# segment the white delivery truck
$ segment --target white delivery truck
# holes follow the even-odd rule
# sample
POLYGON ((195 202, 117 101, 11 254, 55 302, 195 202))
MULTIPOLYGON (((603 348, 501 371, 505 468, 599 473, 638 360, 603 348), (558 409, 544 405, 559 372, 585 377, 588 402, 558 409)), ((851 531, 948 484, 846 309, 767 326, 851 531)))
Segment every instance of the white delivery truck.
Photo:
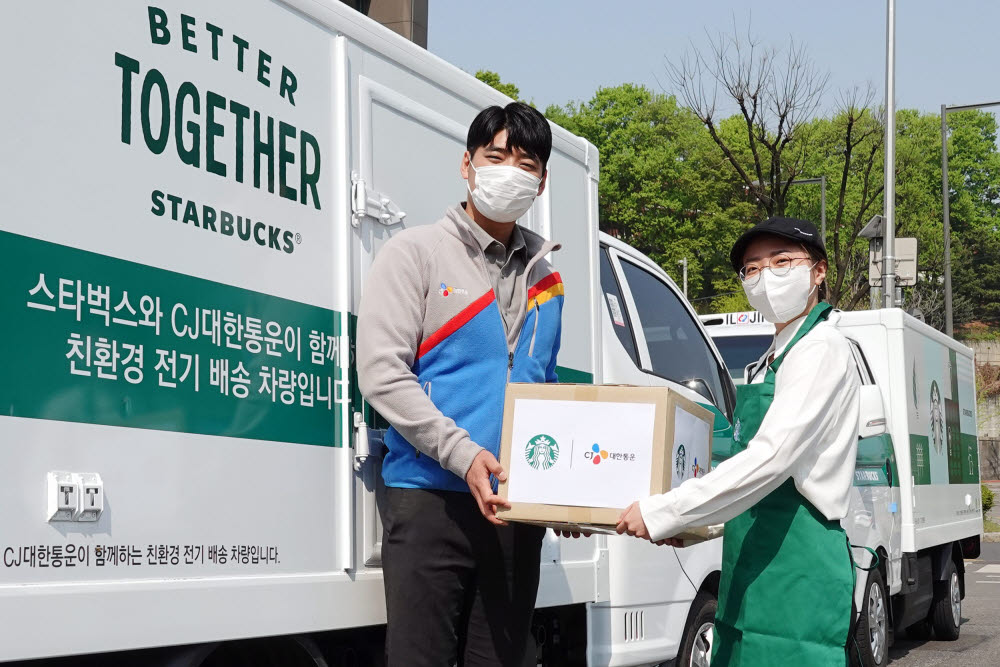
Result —
MULTIPOLYGON (((862 567, 875 567, 870 573, 860 572, 856 597, 859 615, 857 638, 863 665, 885 665, 894 633, 908 628, 909 634, 951 640, 959 638, 962 599, 965 595, 964 558, 978 557, 983 527, 979 475, 974 359, 972 350, 898 309, 833 313, 831 318, 852 344, 862 382, 858 453, 850 511, 843 524, 853 545, 866 546, 878 554, 877 565, 868 553, 856 549, 855 557, 862 567)), ((754 312, 700 316, 739 383, 745 366, 761 358, 774 334, 774 326, 754 312)))
MULTIPOLYGON (((500 94, 335 0, 184 0, 65 2, 10 2, 0 23, 0 55, 7 64, 0 150, 0 350, 0 614, 0 661, 100 654, 91 664, 248 664, 273 665, 379 664, 385 615, 375 494, 379 471, 376 424, 358 395, 352 361, 354 314, 373 256, 400 229, 437 220, 446 206, 466 196, 457 171, 468 124, 483 106, 509 101, 500 94), (156 653, 109 654, 163 646, 156 653)), ((567 288, 559 374, 563 381, 668 384, 715 411, 717 443, 730 442, 734 389, 722 362, 690 307, 663 271, 635 250, 597 232, 598 154, 588 142, 555 127, 549 183, 523 224, 564 244, 553 259, 567 288)), ((707 664, 721 543, 675 550, 616 536, 562 541, 550 533, 544 544, 536 626, 544 664, 639 665, 679 658, 683 664, 707 664)))

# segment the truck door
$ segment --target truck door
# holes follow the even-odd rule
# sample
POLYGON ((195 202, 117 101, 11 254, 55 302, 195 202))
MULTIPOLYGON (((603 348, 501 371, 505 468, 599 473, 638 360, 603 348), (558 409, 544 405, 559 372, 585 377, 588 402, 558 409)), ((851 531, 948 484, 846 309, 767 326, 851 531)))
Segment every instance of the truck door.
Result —
MULTIPOLYGON (((468 126, 480 109, 497 101, 471 100, 411 72, 360 45, 352 42, 344 44, 346 63, 344 98, 352 99, 349 128, 350 157, 343 177, 351 186, 351 245, 353 274, 351 304, 355 315, 373 258, 388 240, 405 228, 434 223, 443 217, 446 208, 465 200, 467 190, 458 170, 466 145, 468 126)), ((377 430, 385 425, 365 407, 359 395, 355 395, 354 413, 355 424, 366 423, 369 428, 370 456, 364 451, 368 443, 358 442, 356 468, 359 482, 355 498, 358 527, 358 567, 379 567, 382 529, 376 506, 375 492, 381 475, 380 441, 377 430)), ((548 218, 549 188, 518 223, 545 234, 548 218)), ((478 89, 466 92, 481 93, 478 89)))
MULTIPOLYGON (((886 415, 881 388, 876 384, 863 350, 856 341, 848 338, 861 380, 860 397, 859 439, 853 487, 848 515, 842 522, 852 543, 882 550, 888 557, 886 583, 891 593, 900 587, 899 568, 901 553, 900 532, 899 477, 892 439, 886 427, 886 415)), ((870 554, 861 550, 855 550, 854 557, 863 566, 869 566, 870 554)))
MULTIPOLYGON (((608 245, 601 248, 600 263, 604 310, 604 382, 670 386, 716 413, 715 440, 723 442, 726 456, 732 441, 729 417, 734 406, 732 386, 728 374, 698 320, 671 283, 628 249, 608 245)), ((640 607, 646 623, 659 629, 648 637, 648 653, 638 651, 627 634, 596 653, 611 664, 621 655, 652 660, 676 657, 691 602, 707 578, 721 567, 721 539, 679 550, 655 545, 630 538, 608 538, 611 563, 611 607, 599 610, 611 616, 610 623, 640 607), (682 613, 670 613, 670 609, 683 609, 682 613)))
MULTIPOLYGON (((355 277, 351 299, 355 315, 373 258, 386 242, 405 228, 433 223, 442 217, 446 207, 463 199, 458 165, 465 148, 466 129, 475 109, 353 43, 344 45, 347 50, 347 88, 353 101, 350 122, 350 161, 345 170, 351 186, 351 242, 355 277)), ((377 482, 381 476, 381 440, 377 429, 387 427, 356 395, 355 412, 365 417, 354 417, 355 424, 366 423, 369 427, 369 443, 360 442, 356 434, 356 468, 359 482, 355 499, 358 525, 358 567, 379 567, 382 528, 376 507, 377 482), (367 445, 371 455, 365 459, 367 445)))

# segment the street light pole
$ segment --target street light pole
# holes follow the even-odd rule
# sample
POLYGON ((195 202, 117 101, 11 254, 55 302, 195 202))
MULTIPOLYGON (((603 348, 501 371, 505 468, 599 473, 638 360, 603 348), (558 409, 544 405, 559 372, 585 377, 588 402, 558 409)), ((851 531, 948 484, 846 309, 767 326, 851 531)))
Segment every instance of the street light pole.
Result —
POLYGON ((825 175, 815 178, 796 179, 791 182, 792 185, 805 184, 821 184, 821 226, 822 236, 824 244, 826 239, 826 176, 825 175))
POLYGON ((826 177, 824 174, 821 178, 821 222, 822 240, 825 247, 826 242, 826 177))
POLYGON ((678 263, 682 265, 683 269, 683 292, 686 299, 688 296, 688 260, 686 257, 681 260, 678 263))
POLYGON ((885 138, 883 251, 883 274, 882 279, 884 308, 892 308, 896 305, 894 244, 895 224, 895 139, 896 126, 894 97, 895 69, 895 0, 887 0, 887 16, 885 109, 886 115, 885 138))
MULTIPOLYGON (((799 179, 795 179, 791 181, 790 185, 809 184, 821 184, 821 228, 824 245, 826 240, 826 175, 819 177, 799 179)), ((760 181, 753 181, 751 185, 760 186, 760 181)))
POLYGON ((947 116, 949 112, 980 109, 989 107, 1000 106, 1000 101, 966 105, 941 105, 942 164, 943 231, 944 253, 944 276, 945 292, 946 332, 948 336, 953 336, 953 304, 951 266, 950 212, 950 190, 948 177, 947 116))
POLYGON ((945 299, 946 333, 949 337, 953 336, 953 313, 950 256, 950 194, 948 174, 947 119, 948 105, 941 104, 942 168, 943 225, 945 299))

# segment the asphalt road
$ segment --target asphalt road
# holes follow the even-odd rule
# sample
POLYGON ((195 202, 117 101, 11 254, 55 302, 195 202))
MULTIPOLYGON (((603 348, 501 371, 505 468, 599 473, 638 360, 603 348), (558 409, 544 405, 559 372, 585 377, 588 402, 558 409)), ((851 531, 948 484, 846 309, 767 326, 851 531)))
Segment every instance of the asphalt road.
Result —
POLYGON ((959 665, 963 667, 995 667, 1000 664, 1000 543, 983 543, 980 559, 966 561, 966 596, 963 605, 961 633, 959 639, 953 642, 910 640, 904 637, 898 638, 890 651, 890 664, 894 667, 925 667, 937 665, 959 665))

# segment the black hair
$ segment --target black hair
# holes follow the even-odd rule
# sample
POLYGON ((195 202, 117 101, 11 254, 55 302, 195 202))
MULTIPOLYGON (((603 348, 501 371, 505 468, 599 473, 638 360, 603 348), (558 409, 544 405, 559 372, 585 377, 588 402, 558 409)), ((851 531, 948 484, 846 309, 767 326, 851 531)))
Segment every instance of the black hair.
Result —
POLYGON ((519 149, 540 162, 544 173, 551 152, 552 140, 551 130, 548 122, 538 110, 521 102, 512 102, 505 107, 491 106, 481 111, 475 118, 470 126, 467 139, 467 148, 471 157, 477 149, 490 145, 494 136, 502 130, 507 129, 507 150, 519 149))

